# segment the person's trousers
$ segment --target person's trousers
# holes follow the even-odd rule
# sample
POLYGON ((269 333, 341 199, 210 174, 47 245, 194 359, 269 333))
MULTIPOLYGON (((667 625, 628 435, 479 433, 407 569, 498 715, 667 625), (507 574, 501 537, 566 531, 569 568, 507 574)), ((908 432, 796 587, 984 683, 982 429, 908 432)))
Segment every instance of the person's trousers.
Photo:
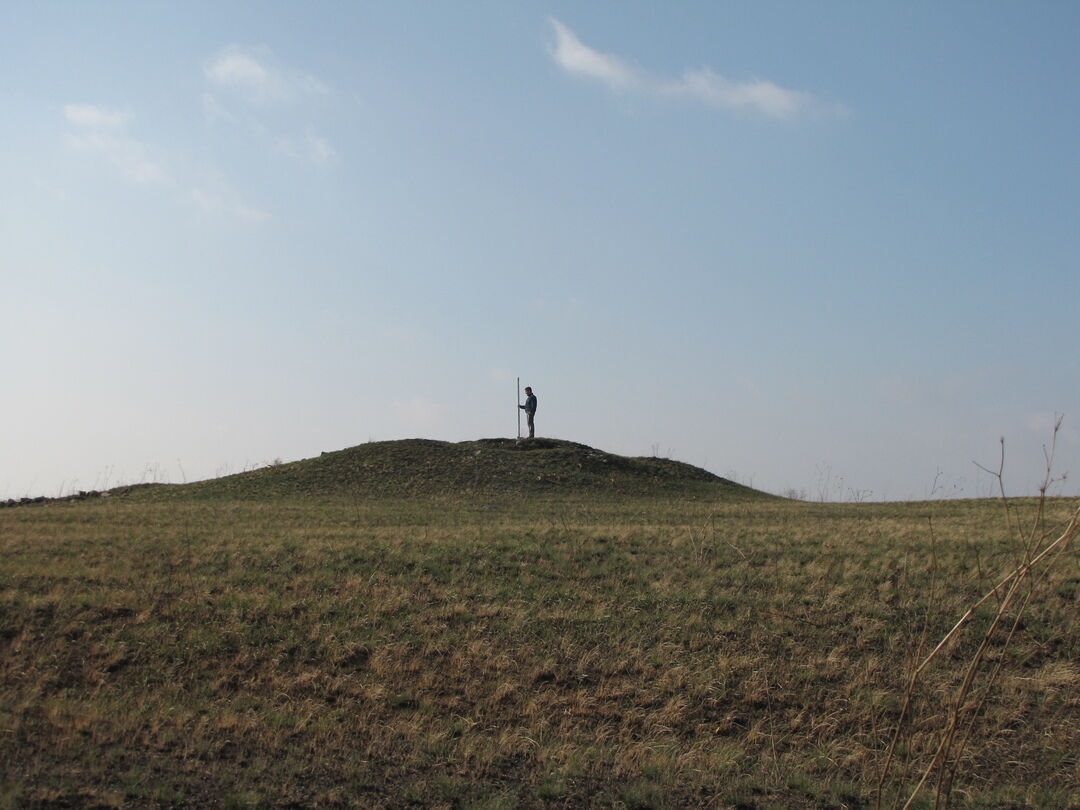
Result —
POLYGON ((526 412, 528 428, 529 428, 529 438, 534 438, 535 431, 534 422, 534 412, 526 412))

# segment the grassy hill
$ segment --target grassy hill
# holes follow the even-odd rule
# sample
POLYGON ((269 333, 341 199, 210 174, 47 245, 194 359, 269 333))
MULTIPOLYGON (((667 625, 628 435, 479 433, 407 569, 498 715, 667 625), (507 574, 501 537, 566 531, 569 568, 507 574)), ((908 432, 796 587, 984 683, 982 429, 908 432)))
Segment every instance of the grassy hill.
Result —
POLYGON ((608 453, 574 442, 539 437, 531 440, 485 439, 456 443, 422 439, 373 442, 290 463, 274 464, 260 469, 186 485, 153 488, 154 497, 220 497, 246 499, 352 494, 368 496, 435 496, 471 493, 490 495, 519 495, 587 493, 597 495, 672 495, 743 499, 769 496, 682 462, 652 457, 631 458, 608 453))

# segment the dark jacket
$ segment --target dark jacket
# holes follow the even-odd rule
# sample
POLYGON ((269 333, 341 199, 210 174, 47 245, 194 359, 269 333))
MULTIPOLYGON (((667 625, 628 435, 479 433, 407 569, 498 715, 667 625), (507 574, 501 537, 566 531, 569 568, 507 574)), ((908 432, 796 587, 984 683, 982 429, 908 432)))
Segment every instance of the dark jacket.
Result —
POLYGON ((527 398, 523 407, 526 413, 533 414, 537 411, 537 398, 534 394, 530 394, 527 398))

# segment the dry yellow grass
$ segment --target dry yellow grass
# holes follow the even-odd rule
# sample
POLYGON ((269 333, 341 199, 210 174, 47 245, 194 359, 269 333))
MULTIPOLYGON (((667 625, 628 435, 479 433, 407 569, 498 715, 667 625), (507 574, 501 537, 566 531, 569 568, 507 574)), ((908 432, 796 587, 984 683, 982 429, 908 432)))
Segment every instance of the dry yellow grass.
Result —
MULTIPOLYGON (((0 510, 0 733, 1 807, 870 807, 920 636, 938 639, 1014 559, 1015 545, 999 505, 989 501, 844 505, 635 498, 353 500, 145 501, 116 499, 0 510), (932 518, 937 556, 930 554, 928 519, 932 518)), ((1007 649, 994 638, 987 654, 1004 658, 1003 677, 988 698, 955 787, 959 807, 1080 807, 1077 604, 1080 569, 1073 549, 1043 579, 1007 649)), ((919 683, 894 766, 897 795, 919 778, 974 642, 958 636, 919 683)), ((1063 500, 1048 503, 1047 522, 1060 525, 1078 504, 1063 500)), ((993 611, 971 619, 983 630, 993 611)))

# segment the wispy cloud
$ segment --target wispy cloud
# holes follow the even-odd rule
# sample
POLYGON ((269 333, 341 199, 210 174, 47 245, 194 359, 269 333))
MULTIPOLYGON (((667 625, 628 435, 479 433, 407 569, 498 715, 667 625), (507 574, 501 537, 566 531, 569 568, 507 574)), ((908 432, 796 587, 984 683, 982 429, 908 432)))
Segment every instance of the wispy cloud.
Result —
POLYGON ((599 80, 613 89, 620 90, 637 88, 647 83, 648 77, 639 71, 629 66, 616 56, 599 52, 587 46, 578 39, 574 32, 558 20, 551 18, 550 22, 555 32, 556 39, 552 52, 552 57, 559 66, 569 73, 580 75, 599 80))
POLYGON ((319 136, 312 134, 308 134, 303 140, 306 157, 309 161, 317 165, 327 165, 337 159, 337 153, 327 140, 319 136))
POLYGON ((212 215, 226 215, 250 224, 260 224, 272 218, 268 212, 251 206, 246 203, 230 190, 220 188, 214 189, 203 187, 192 188, 189 194, 190 198, 204 213, 212 215))
POLYGON ((203 95, 203 110, 207 121, 238 127, 274 151, 300 161, 322 167, 335 163, 337 152, 326 137, 312 133, 312 125, 301 116, 312 111, 309 103, 332 95, 328 85, 313 75, 282 65, 268 47, 248 48, 229 44, 205 62, 203 72, 208 86, 203 95), (295 129, 308 130, 304 135, 295 134, 295 129))
POLYGON ((69 124, 83 128, 115 131, 125 127, 130 117, 128 113, 88 104, 73 104, 64 105, 64 115, 69 124))
POLYGON ((328 85, 312 75, 280 65, 267 47, 247 48, 237 45, 228 45, 204 63, 204 76, 217 88, 233 93, 248 103, 259 105, 289 103, 306 97, 323 96, 329 93, 328 85))
POLYGON ((330 165, 337 161, 338 153, 327 140, 314 134, 309 133, 303 136, 277 136, 274 140, 276 151, 293 159, 321 167, 330 165))
POLYGON ((664 78, 634 66, 615 55, 598 51, 583 43, 571 29, 557 19, 550 18, 555 37, 550 53, 555 63, 569 74, 597 81, 613 92, 630 93, 656 98, 684 99, 728 112, 750 114, 781 120, 790 120, 806 114, 843 110, 839 105, 825 103, 809 93, 784 87, 768 80, 757 78, 742 80, 730 79, 707 68, 688 69, 678 78, 664 78))
POLYGON ((204 92, 202 96, 202 102, 203 114, 206 121, 210 123, 219 123, 236 124, 239 120, 237 115, 229 110, 212 92, 204 92))
POLYGON ((81 103, 64 105, 64 116, 69 126, 67 141, 76 150, 94 154, 104 159, 129 179, 141 184, 173 184, 171 176, 150 153, 150 148, 143 142, 127 134, 126 129, 131 116, 127 113, 99 106, 81 103))
POLYGON ((153 156, 159 149, 128 134, 128 126, 133 117, 130 113, 92 104, 74 103, 63 106, 64 118, 68 126, 66 141, 75 150, 103 160, 118 170, 122 176, 141 185, 160 188, 196 204, 203 212, 257 225, 271 218, 268 213, 247 203, 226 182, 219 180, 196 184, 189 180, 195 173, 189 168, 185 171, 181 160, 178 180, 153 156))
MULTIPOLYGON (((327 138, 317 133, 308 118, 318 100, 333 96, 328 85, 313 75, 282 65, 268 48, 246 48, 232 44, 221 49, 203 63, 202 72, 205 82, 202 102, 206 121, 238 129, 270 152, 316 167, 332 167, 339 159, 338 152, 327 138)), ((71 103, 63 106, 67 143, 72 149, 108 163, 126 178, 144 186, 167 189, 175 199, 210 216, 256 225, 272 219, 270 212, 250 202, 216 171, 172 153, 171 170, 165 168, 164 150, 132 135, 134 115, 128 111, 87 103, 71 103)))
POLYGON ((790 119, 804 113, 825 109, 813 96, 807 93, 782 87, 768 80, 754 79, 743 81, 733 81, 715 73, 707 68, 686 71, 680 80, 665 83, 660 91, 671 96, 688 98, 716 108, 740 112, 751 112, 773 118, 790 119))

